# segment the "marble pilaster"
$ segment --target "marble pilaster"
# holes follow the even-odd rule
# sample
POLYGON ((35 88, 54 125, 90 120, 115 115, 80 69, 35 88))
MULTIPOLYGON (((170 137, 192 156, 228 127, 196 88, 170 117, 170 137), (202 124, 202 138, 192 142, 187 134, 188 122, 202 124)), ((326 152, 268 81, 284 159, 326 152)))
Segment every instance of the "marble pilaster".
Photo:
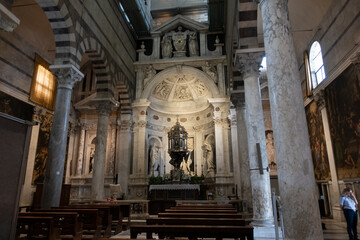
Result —
POLYGON ((130 167, 131 145, 131 127, 132 129, 131 115, 129 114, 123 114, 121 116, 120 135, 120 139, 118 144, 119 150, 120 155, 118 159, 118 166, 117 170, 118 176, 118 184, 120 184, 123 192, 127 195, 128 189, 129 178, 130 172, 130 167))
POLYGON ((97 101, 95 104, 98 114, 98 118, 95 149, 93 168, 93 172, 91 190, 91 200, 105 200, 104 192, 104 188, 105 166, 106 158, 107 136, 107 132, 109 120, 109 114, 112 110, 114 106, 111 101, 101 100, 103 101, 97 101))
POLYGON ((293 41, 289 17, 288 4, 288 0, 262 0, 260 5, 263 22, 264 40, 265 48, 267 59, 267 71, 273 129, 277 162, 278 181, 283 212, 285 232, 285 239, 299 239, 303 240, 312 239, 323 239, 319 209, 311 154, 303 101, 301 84, 293 41))
POLYGON ((216 157, 216 172, 215 176, 216 190, 216 199, 225 199, 230 193, 229 184, 230 172, 229 151, 228 132, 224 132, 229 130, 229 122, 228 118, 230 105, 230 102, 228 98, 219 98, 215 99, 208 99, 214 108, 215 147, 216 157))
POLYGON ((331 198, 332 210, 333 218, 339 221, 343 220, 343 212, 340 207, 338 200, 340 197, 340 193, 337 174, 335 160, 333 147, 332 143, 330 130, 328 116, 326 108, 326 102, 324 96, 324 89, 315 95, 315 99, 318 107, 318 111, 320 111, 322 119, 324 133, 327 153, 329 164, 331 176, 331 195, 330 193, 331 198))
POLYGON ((108 157, 107 166, 107 175, 112 177, 114 176, 115 160, 115 154, 116 154, 115 150, 115 146, 117 129, 116 130, 117 125, 115 124, 111 124, 110 127, 110 140, 108 157))
POLYGON ((148 168, 147 164, 146 149, 146 126, 147 122, 146 113, 147 109, 151 102, 144 101, 140 101, 132 104, 133 109, 134 125, 133 129, 134 135, 133 144, 134 148, 133 157, 133 165, 132 174, 130 178, 131 191, 130 193, 132 198, 137 199, 146 199, 147 177, 148 168))
POLYGON ((249 162, 253 201, 253 224, 265 225, 273 223, 273 217, 271 196, 269 172, 267 169, 268 163, 266 146, 264 120, 263 116, 262 103, 260 93, 259 78, 259 69, 262 57, 263 57, 263 52, 258 52, 256 53, 246 53, 238 55, 240 68, 244 79, 245 95, 245 101, 247 112, 246 120, 248 141, 248 146, 249 162), (260 145, 260 156, 258 155, 257 144, 260 145))
POLYGON ((69 132, 69 139, 67 155, 66 168, 65 179, 64 183, 66 184, 70 184, 71 181, 70 176, 71 171, 71 167, 73 160, 74 144, 75 134, 76 128, 75 130, 75 125, 74 123, 70 123, 69 132))
POLYGON ((35 159, 38 141, 39 134, 40 130, 40 126, 42 109, 38 107, 34 107, 33 121, 37 123, 37 124, 32 126, 30 138, 30 139, 27 162, 25 174, 25 179, 24 183, 22 187, 20 202, 20 206, 23 205, 32 205, 33 195, 32 182, 32 178, 34 169, 35 159))
POLYGON ((219 91, 221 95, 225 95, 226 94, 225 81, 224 71, 224 67, 223 63, 218 63, 217 66, 218 83, 218 85, 219 91))
POLYGON ((84 158, 85 134, 85 126, 84 124, 80 124, 80 135, 79 142, 78 155, 77 162, 76 175, 81 175, 83 172, 83 162, 84 158))
POLYGON ((62 186, 65 157, 66 153, 67 139, 68 122, 72 89, 75 83, 79 81, 83 78, 83 74, 74 66, 69 64, 67 65, 51 65, 50 69, 55 76, 57 83, 57 91, 54 116, 52 126, 49 145, 49 153, 46 165, 46 172, 43 189, 42 199, 41 204, 42 208, 48 208, 56 206, 59 206, 61 190, 62 186))
POLYGON ((245 201, 246 205, 244 210, 250 211, 252 208, 252 192, 250 176, 249 172, 250 172, 248 149, 247 131, 246 124, 246 111, 244 99, 236 104, 237 120, 237 129, 239 148, 239 156, 240 178, 240 193, 239 195, 241 200, 245 201))
POLYGON ((136 71, 136 91, 135 95, 136 99, 139 99, 141 95, 143 87, 144 73, 143 69, 140 66, 136 71))
POLYGON ((238 135, 237 130, 238 128, 237 123, 237 119, 236 117, 237 113, 235 108, 231 108, 230 110, 231 114, 231 137, 233 164, 233 168, 234 182, 236 189, 237 196, 239 196, 239 192, 241 184, 240 167, 239 148, 238 135))
MULTIPOLYGON (((196 162, 196 166, 195 173, 199 176, 201 176, 203 174, 204 174, 203 168, 202 155, 202 151, 195 151, 196 157, 195 155, 196 162)), ((200 127, 194 127, 195 135, 195 146, 194 144, 195 149, 201 149, 203 141, 203 135, 200 127)))

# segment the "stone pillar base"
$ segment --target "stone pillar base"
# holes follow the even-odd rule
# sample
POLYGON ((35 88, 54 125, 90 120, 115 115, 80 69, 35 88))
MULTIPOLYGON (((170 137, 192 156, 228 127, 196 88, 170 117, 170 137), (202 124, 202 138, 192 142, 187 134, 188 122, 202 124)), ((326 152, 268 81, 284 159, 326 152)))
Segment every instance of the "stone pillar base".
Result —
POLYGON ((333 215, 333 219, 340 222, 346 222, 345 215, 344 217, 343 211, 340 207, 339 205, 335 205, 335 207, 334 205, 332 209, 333 215))
POLYGON ((147 177, 141 176, 130 176, 130 182, 128 187, 129 189, 128 195, 128 199, 133 200, 147 200, 148 196, 148 188, 147 177))

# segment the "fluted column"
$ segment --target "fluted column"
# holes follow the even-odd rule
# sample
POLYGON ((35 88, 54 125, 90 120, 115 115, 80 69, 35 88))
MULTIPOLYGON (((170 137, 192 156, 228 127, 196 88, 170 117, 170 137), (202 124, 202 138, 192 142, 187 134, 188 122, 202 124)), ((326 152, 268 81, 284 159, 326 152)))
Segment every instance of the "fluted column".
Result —
POLYGON ((79 145, 77 162, 76 175, 81 175, 83 172, 83 163, 84 155, 85 137, 85 126, 84 124, 80 124, 80 134, 79 145))
POLYGON ((120 184, 123 192, 127 195, 128 189, 129 178, 130 172, 130 167, 131 145, 131 126, 132 128, 131 115, 129 114, 122 114, 121 117, 120 136, 120 140, 118 144, 119 148, 120 155, 118 161, 119 161, 118 166, 117 172, 118 174, 118 184, 120 184))
POLYGON ((49 144, 49 153, 46 165, 46 172, 43 189, 42 200, 41 202, 42 208, 49 208, 55 206, 59 206, 63 177, 65 156, 66 152, 67 138, 68 122, 70 107, 71 95, 74 84, 82 79, 83 75, 77 68, 70 64, 68 65, 51 65, 50 69, 55 76, 57 83, 57 91, 55 109, 49 144))
POLYGON ((273 217, 271 196, 269 172, 266 168, 268 164, 265 135, 265 131, 262 104, 260 93, 259 78, 259 69, 262 57, 264 53, 262 51, 257 53, 246 53, 238 55, 239 59, 240 69, 243 75, 245 90, 245 101, 247 112, 247 116, 246 121, 247 125, 248 147, 251 185, 252 186, 253 214, 253 223, 261 225, 272 224, 273 222, 273 217), (258 143, 260 147, 260 156, 257 147, 258 143))
POLYGON ((105 200, 104 191, 105 164, 106 158, 107 136, 108 125, 109 121, 109 114, 112 110, 114 106, 112 102, 104 100, 102 101, 97 101, 95 104, 98 114, 98 118, 95 149, 94 159, 94 163, 91 190, 91 200, 105 200))
POLYGON ((278 181, 282 205, 285 229, 285 239, 323 239, 320 215, 317 198, 317 193, 314 176, 314 172, 310 148, 308 131, 304 108, 301 84, 291 30, 287 0, 262 0, 260 5, 263 22, 264 40, 267 59, 267 71, 271 110, 272 121, 277 162, 278 181))
POLYGON ((328 116, 326 108, 326 103, 324 94, 324 90, 322 90, 315 95, 315 99, 319 110, 321 114, 323 127, 327 153, 329 164, 331 176, 331 202, 332 208, 333 218, 339 221, 341 221, 343 214, 343 212, 340 207, 338 200, 340 197, 340 193, 337 174, 334 154, 329 124, 328 116))

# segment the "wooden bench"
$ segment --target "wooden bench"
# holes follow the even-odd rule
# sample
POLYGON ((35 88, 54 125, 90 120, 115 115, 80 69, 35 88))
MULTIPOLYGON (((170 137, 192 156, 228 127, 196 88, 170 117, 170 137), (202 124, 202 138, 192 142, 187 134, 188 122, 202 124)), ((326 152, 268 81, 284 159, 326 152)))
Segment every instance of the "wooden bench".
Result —
POLYGON ((188 204, 185 203, 181 204, 177 204, 176 207, 190 207, 194 209, 207 208, 234 208, 232 204, 206 204, 202 203, 194 204, 188 204))
POLYGON ((238 212, 234 209, 174 209, 170 208, 172 209, 165 209, 165 212, 176 213, 236 213, 238 212))
POLYGON ((148 239, 152 239, 152 234, 157 232, 159 239, 181 237, 186 237, 190 239, 203 238, 215 238, 219 240, 223 238, 238 238, 242 240, 253 240, 253 226, 219 226, 197 225, 131 225, 130 230, 131 238, 133 239, 137 238, 137 234, 145 232, 148 239))
POLYGON ((103 237, 110 237, 111 235, 112 219, 112 215, 110 211, 110 207, 108 206, 101 206, 89 204, 79 204, 77 205, 69 205, 61 207, 59 208, 64 209, 83 209, 97 209, 98 211, 99 216, 101 220, 102 229, 103 237))
POLYGON ((54 207, 51 209, 35 209, 34 212, 44 212, 48 211, 59 212, 76 212, 79 216, 79 218, 82 223, 83 237, 86 237, 83 235, 90 235, 91 239, 96 240, 100 238, 101 236, 102 225, 101 222, 102 222, 97 209, 85 209, 79 208, 81 209, 73 208, 64 208, 54 207))
POLYGON ((75 212, 49 212, 45 211, 47 212, 25 212, 19 213, 18 217, 52 217, 54 221, 54 225, 58 228, 60 229, 60 235, 62 239, 66 239, 81 240, 82 234, 82 223, 79 218, 79 215, 75 212))
POLYGON ((197 213, 189 212, 185 213, 171 212, 161 212, 163 213, 158 213, 158 216, 161 217, 181 218, 243 218, 243 216, 242 214, 234 213, 197 213))
POLYGON ((246 224, 246 220, 241 218, 234 218, 236 219, 230 218, 166 218, 156 217, 146 218, 146 223, 149 225, 157 225, 155 224, 162 225, 213 225, 234 226, 245 226, 246 224))
POLYGON ((60 229, 55 225, 53 217, 37 216, 18 216, 17 223, 16 240, 25 239, 40 239, 53 240, 57 240, 61 239, 60 236, 60 229))
POLYGON ((126 229, 129 228, 131 220, 130 215, 130 207, 131 207, 130 203, 110 202, 97 202, 89 205, 102 206, 106 206, 110 207, 110 211, 112 216, 112 225, 115 226, 114 230, 116 235, 122 231, 123 221, 123 220, 125 216, 128 220, 126 225, 126 229))

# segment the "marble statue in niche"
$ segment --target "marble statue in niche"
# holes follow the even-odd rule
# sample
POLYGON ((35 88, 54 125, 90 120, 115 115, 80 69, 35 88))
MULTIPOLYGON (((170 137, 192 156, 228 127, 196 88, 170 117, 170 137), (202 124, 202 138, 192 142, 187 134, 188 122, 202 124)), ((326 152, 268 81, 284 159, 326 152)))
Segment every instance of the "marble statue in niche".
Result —
POLYGON ((199 49, 198 45, 197 36, 196 32, 192 32, 189 36, 189 50, 190 56, 198 56, 199 54, 199 49))
POLYGON ((161 164, 161 148, 156 144, 155 144, 150 147, 150 154, 149 171, 148 173, 152 176, 156 177, 160 176, 161 164))
POLYGON ((208 62, 207 62, 206 61, 205 66, 202 67, 204 72, 209 75, 211 79, 213 79, 216 84, 218 82, 218 78, 216 68, 213 66, 208 62))
POLYGON ((205 161, 205 165, 206 175, 210 174, 210 175, 215 173, 215 168, 214 153, 212 144, 208 143, 205 143, 202 147, 204 159, 205 161))
POLYGON ((164 81, 161 82, 161 83, 156 86, 153 92, 154 95, 159 97, 161 99, 167 99, 168 95, 170 94, 171 88, 169 84, 164 81))
POLYGON ((152 65, 147 66, 145 68, 145 72, 144 70, 145 74, 144 83, 143 85, 145 86, 149 80, 153 78, 156 74, 156 71, 152 65))
POLYGON ((171 58, 172 54, 173 47, 172 46, 171 40, 171 36, 165 35, 162 40, 161 43, 162 53, 162 57, 165 58, 171 58))

